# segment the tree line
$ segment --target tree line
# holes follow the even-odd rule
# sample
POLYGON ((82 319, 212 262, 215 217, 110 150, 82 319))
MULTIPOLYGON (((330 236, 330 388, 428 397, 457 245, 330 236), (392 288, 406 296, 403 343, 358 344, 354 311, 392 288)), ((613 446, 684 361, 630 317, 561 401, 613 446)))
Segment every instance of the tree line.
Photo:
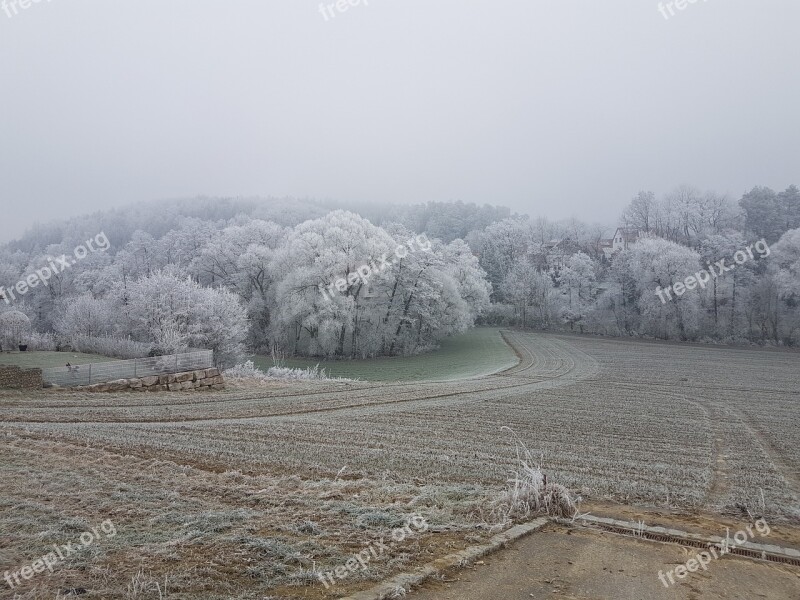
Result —
POLYGON ((212 347, 226 362, 234 362, 246 352, 275 350, 294 355, 357 358, 418 353, 477 323, 669 339, 796 345, 800 341, 797 305, 800 294, 800 191, 793 186, 779 193, 759 186, 736 200, 683 185, 660 198, 648 191, 635 195, 617 222, 634 238, 624 251, 609 251, 613 227, 574 220, 555 221, 515 214, 505 208, 456 202, 401 206, 336 206, 304 200, 195 199, 117 209, 34 228, 0 249, 0 285, 9 288, 54 256, 71 253, 84 237, 103 229, 112 245, 108 252, 94 254, 35 289, 13 306, 0 301, 0 311, 19 310, 28 316, 41 343, 67 344, 73 339, 125 340, 148 343, 154 353, 169 353, 188 347, 212 347), (671 289, 710 264, 728 260, 759 239, 771 250, 664 302, 657 290, 671 289), (397 255, 398 247, 423 233, 429 242, 427 249, 397 255), (360 277, 360 269, 377 261, 387 266, 360 277))

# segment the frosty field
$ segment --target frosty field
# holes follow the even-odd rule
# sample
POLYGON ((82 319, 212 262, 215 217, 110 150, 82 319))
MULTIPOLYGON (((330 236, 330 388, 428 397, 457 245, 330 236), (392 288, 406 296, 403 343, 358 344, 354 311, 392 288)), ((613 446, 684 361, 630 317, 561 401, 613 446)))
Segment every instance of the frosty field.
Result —
MULTIPOLYGON (((395 381, 452 380, 491 374, 514 365, 517 359, 512 349, 502 341, 496 328, 481 327, 473 329, 465 333, 443 341, 439 349, 425 354, 401 357, 387 357, 365 360, 324 361, 309 359, 288 359, 284 361, 287 367, 304 369, 319 364, 329 376, 369 381, 395 381)), ((270 357, 256 356, 252 359, 260 369, 267 370, 274 364, 270 357)))
POLYGON ((76 352, 62 352, 38 351, 36 352, 26 352, 0 353, 0 365, 6 365, 17 366, 25 368, 40 368, 63 367, 66 362, 75 365, 80 365, 95 362, 104 362, 118 360, 114 358, 92 354, 76 352))
POLYGON ((486 539, 491 531, 490 501, 502 490, 516 459, 514 441, 504 427, 511 427, 541 463, 548 476, 582 497, 582 511, 597 506, 637 506, 672 514, 701 514, 733 519, 745 507, 768 516, 776 524, 793 532, 800 521, 800 353, 707 347, 507 331, 503 335, 520 358, 517 366, 491 376, 443 382, 277 384, 273 387, 235 387, 219 393, 167 395, 0 392, 0 571, 16 570, 109 518, 119 534, 83 550, 50 575, 41 573, 15 590, 21 598, 51 598, 70 590, 84 590, 83 598, 159 598, 156 584, 172 598, 333 598, 405 569, 486 539), (431 529, 402 543, 329 591, 315 575, 334 568, 413 514, 423 515, 431 529))

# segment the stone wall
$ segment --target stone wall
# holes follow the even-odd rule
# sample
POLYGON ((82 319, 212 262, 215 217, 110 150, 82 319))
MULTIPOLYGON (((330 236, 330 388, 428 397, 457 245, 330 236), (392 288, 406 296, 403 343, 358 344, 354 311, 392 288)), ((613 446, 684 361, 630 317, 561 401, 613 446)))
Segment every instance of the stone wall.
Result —
POLYGON ((69 388, 76 391, 105 392, 135 391, 142 392, 183 391, 199 390, 204 391, 225 389, 223 377, 218 368, 210 368, 201 370, 132 379, 123 379, 81 387, 69 388))
POLYGON ((25 369, 15 366, 6 366, 0 365, 0 389, 40 389, 43 387, 42 370, 37 368, 29 369, 25 369))

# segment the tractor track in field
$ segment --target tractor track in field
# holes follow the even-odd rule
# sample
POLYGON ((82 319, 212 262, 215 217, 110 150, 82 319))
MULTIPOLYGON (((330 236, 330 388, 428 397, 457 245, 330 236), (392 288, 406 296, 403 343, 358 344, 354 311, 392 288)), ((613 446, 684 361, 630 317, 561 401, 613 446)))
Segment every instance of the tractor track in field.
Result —
MULTIPOLYGON (((785 395, 796 395, 800 396, 800 391, 769 389, 753 389, 733 387, 699 386, 685 381, 681 381, 673 384, 652 382, 648 382, 648 388, 661 388, 675 391, 678 388, 689 388, 693 391, 702 391, 717 395, 721 392, 732 392, 785 395)), ((627 385, 632 386, 639 385, 636 381, 630 380, 616 380, 603 378, 595 380, 587 380, 616 385, 627 385)))
POLYGON ((724 507, 731 488, 729 477, 729 471, 726 459, 725 434, 721 427, 723 409, 716 403, 707 404, 700 401, 692 402, 701 409, 707 417, 713 441, 712 477, 705 499, 708 506, 720 509, 724 507))
POLYGON ((800 496, 800 478, 798 469, 790 467, 785 461, 781 454, 764 434, 760 430, 750 416, 743 412, 732 408, 732 413, 741 421, 742 425, 754 440, 758 443, 794 494, 800 496))

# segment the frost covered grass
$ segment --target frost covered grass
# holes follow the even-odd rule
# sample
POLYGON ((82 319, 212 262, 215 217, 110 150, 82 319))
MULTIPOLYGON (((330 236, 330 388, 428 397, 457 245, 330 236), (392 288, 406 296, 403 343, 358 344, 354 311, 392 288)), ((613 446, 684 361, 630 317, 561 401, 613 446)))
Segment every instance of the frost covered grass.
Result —
MULTIPOLYGON (((471 518, 482 496, 477 488, 466 494, 448 494, 462 499, 440 508, 412 506, 409 501, 419 495, 420 486, 392 479, 301 478, 296 475, 246 475, 235 470, 218 472, 146 456, 123 455, 90 447, 25 436, 3 436, 4 469, 0 476, 5 495, 0 500, 0 528, 5 534, 0 564, 17 565, 25 556, 41 554, 53 543, 63 542, 85 526, 83 520, 70 525, 67 515, 113 514, 118 535, 97 546, 98 553, 73 559, 52 575, 19 589, 20 597, 54 597, 59 590, 82 589, 91 597, 148 599, 173 597, 212 600, 227 598, 323 598, 323 593, 296 589, 319 585, 316 573, 336 568, 358 550, 389 533, 413 514, 431 515, 432 523, 440 529, 471 532, 483 540, 483 532, 471 518), (29 468, 29 453, 47 457, 52 471, 29 468), (55 490, 62 490, 58 507, 50 506, 48 495, 55 490), (32 494, 31 481, 35 481, 42 495, 32 494), (26 483, 19 477, 24 472, 29 477, 26 483)), ((446 554, 451 546, 465 546, 456 533, 416 538, 388 552, 347 584, 357 586, 382 579, 395 570, 423 562, 425 556, 446 554)), ((446 498, 449 486, 439 486, 446 498)))
MULTIPOLYGON (((482 327, 474 329, 441 342, 439 349, 423 354, 412 356, 357 360, 321 361, 317 359, 298 359, 288 358, 282 361, 284 366, 303 369, 320 365, 330 376, 365 381, 445 381, 491 374, 513 366, 517 361, 516 354, 502 341, 497 328, 482 327)), ((272 357, 255 355, 252 359, 261 369, 268 369, 273 363, 272 357)))
POLYGON ((4 352, 0 353, 0 364, 17 366, 25 368, 39 368, 62 367, 68 362, 74 365, 88 364, 94 362, 106 362, 116 360, 107 356, 77 352, 33 351, 25 352, 4 352))
POLYGON ((312 367, 307 367, 303 369, 278 366, 273 366, 265 372, 255 366, 252 360, 246 362, 225 371, 224 376, 230 380, 245 382, 264 382, 285 381, 351 381, 343 378, 331 378, 327 376, 324 368, 320 368, 318 364, 312 367))

